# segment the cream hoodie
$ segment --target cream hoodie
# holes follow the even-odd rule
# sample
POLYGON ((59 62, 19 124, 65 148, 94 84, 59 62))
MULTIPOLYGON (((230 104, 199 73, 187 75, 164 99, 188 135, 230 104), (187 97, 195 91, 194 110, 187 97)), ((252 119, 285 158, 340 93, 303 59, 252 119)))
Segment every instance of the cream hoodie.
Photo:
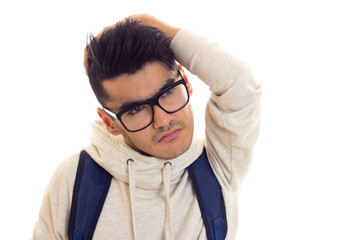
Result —
MULTIPOLYGON (((200 155, 205 144, 210 163, 221 186, 224 197, 227 215, 228 227, 227 239, 235 239, 238 222, 238 192, 242 181, 248 169, 252 155, 252 150, 258 136, 260 116, 260 101, 261 89, 244 63, 224 50, 216 43, 188 30, 181 30, 174 38, 171 44, 178 62, 209 85, 212 94, 206 109, 206 141, 201 140, 194 136, 190 147, 186 152, 174 159, 166 160, 143 156, 126 145, 122 137, 109 134, 101 122, 93 123, 90 136, 92 144, 85 149, 95 161, 113 175, 112 183, 92 239, 147 239, 151 240, 170 239, 182 240, 206 239, 206 234, 196 196, 186 168, 200 155), (127 161, 130 157, 133 161, 127 161)), ((74 182, 79 156, 76 154, 61 164, 53 176, 45 193, 38 221, 34 230, 33 239, 67 239, 67 228, 74 182)))

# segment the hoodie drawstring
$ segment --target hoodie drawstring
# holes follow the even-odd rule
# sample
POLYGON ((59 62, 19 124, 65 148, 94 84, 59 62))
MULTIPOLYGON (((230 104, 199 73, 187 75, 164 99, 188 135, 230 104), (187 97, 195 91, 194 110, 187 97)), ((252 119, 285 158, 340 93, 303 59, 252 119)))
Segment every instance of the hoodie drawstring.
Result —
POLYGON ((166 162, 164 163, 163 174, 163 179, 165 194, 165 229, 166 239, 172 240, 174 239, 173 232, 171 217, 170 197, 169 194, 170 190, 170 186, 171 172, 172 165, 170 162, 166 162))
POLYGON ((133 235, 134 239, 136 239, 135 214, 135 201, 136 177, 136 166, 133 159, 128 159, 127 161, 129 176, 129 181, 130 199, 131 209, 132 219, 133 235))
MULTIPOLYGON (((165 162, 162 173, 163 173, 163 180, 165 196, 165 239, 170 240, 174 240, 174 238, 171 218, 170 195, 170 185, 172 165, 170 162, 165 162)), ((131 208, 132 220, 133 234, 135 240, 136 238, 135 211, 135 206, 136 174, 136 167, 135 163, 133 159, 128 159, 127 162, 129 178, 129 184, 130 196, 131 208)))

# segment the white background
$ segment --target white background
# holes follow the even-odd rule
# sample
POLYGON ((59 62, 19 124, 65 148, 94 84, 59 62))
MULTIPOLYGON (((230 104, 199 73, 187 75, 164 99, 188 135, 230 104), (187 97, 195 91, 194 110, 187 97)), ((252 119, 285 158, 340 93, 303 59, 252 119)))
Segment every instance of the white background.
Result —
MULTIPOLYGON (((1 106, 0 139, 1 156, 0 179, 1 198, 0 211, 0 239, 30 239, 44 191, 51 176, 59 163, 88 143, 89 123, 98 117, 95 110, 98 105, 93 96, 82 67, 82 54, 88 32, 97 32, 103 27, 134 13, 147 12, 171 24, 198 31, 220 42, 228 49, 250 64, 264 91, 262 99, 263 109, 261 134, 256 149, 252 167, 243 185, 240 202, 239 239, 274 239, 278 240, 299 239, 360 239, 360 155, 359 151, 360 121, 359 107, 360 55, 360 8, 357 1, 344 0, 334 1, 307 0, 297 1, 286 0, 200 1, 27 1, 9 1, 0 3, 0 102, 1 106)), ((198 121, 202 120, 204 96, 208 95, 207 88, 191 77, 195 90, 193 102, 198 121)))

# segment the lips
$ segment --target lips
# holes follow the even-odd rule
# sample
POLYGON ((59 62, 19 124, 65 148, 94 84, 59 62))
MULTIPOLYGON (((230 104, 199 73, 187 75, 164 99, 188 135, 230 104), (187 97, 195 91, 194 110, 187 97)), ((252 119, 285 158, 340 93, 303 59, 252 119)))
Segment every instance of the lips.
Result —
POLYGON ((164 143, 171 142, 173 140, 180 134, 181 130, 182 129, 175 129, 171 131, 170 130, 167 134, 166 132, 163 136, 162 135, 159 141, 160 142, 164 143))

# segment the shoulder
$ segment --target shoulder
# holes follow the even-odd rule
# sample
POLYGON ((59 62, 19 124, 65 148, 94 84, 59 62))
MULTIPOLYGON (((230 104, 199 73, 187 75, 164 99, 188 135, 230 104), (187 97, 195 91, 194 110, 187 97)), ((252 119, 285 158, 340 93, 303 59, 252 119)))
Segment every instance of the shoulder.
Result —
POLYGON ((55 236, 61 236, 65 238, 67 230, 68 212, 69 214, 74 183, 80 152, 68 158, 60 164, 54 173, 48 185, 44 194, 42 203, 39 214, 39 218, 34 231, 34 239, 55 239, 55 236))
POLYGON ((79 160, 80 152, 78 153, 73 155, 68 158, 61 163, 60 164, 55 171, 49 183, 48 188, 47 190, 51 192, 55 191, 57 192, 60 190, 67 192, 70 192, 66 190, 71 190, 74 184, 77 168, 79 160))

